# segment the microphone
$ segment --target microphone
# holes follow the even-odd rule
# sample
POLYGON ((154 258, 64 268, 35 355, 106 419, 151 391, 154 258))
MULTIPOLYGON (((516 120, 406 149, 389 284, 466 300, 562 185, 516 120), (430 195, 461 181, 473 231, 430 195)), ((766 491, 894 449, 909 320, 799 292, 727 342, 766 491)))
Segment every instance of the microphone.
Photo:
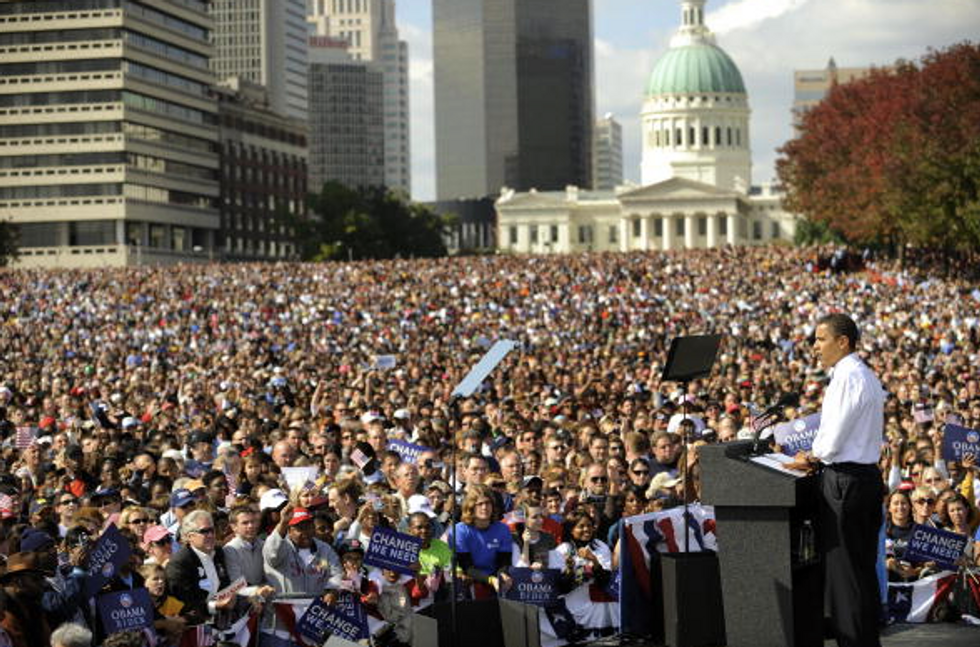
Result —
POLYGON ((760 446, 761 432, 773 425, 775 421, 771 419, 778 413, 780 413, 787 407, 794 407, 799 406, 800 398, 798 393, 784 393, 775 404, 770 407, 763 412, 757 415, 753 411, 752 420, 752 425, 755 432, 753 440, 753 454, 758 454, 760 446))
POLYGON ((781 396, 777 402, 763 413, 763 416, 770 416, 781 411, 787 407, 798 407, 800 403, 800 397, 798 393, 786 393, 781 396))

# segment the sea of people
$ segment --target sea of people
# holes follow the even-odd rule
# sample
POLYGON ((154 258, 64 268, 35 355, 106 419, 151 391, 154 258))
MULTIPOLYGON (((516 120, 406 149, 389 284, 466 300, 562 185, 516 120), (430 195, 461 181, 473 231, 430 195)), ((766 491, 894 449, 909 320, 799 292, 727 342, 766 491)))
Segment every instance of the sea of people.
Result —
MULTIPOLYGON (((308 597, 335 606, 351 599, 365 614, 375 645, 407 644, 412 615, 449 596, 484 598, 508 593, 514 568, 556 569, 564 621, 554 644, 580 642, 616 632, 615 594, 608 589, 617 567, 623 517, 674 507, 699 497, 699 446, 752 436, 752 412, 795 393, 800 401, 783 412, 787 420, 818 411, 827 377, 809 351, 816 319, 832 311, 848 312, 861 328, 860 351, 888 391, 881 465, 885 499, 888 579, 912 582, 936 570, 903 554, 914 523, 939 527, 970 538, 959 567, 968 574, 980 558, 980 470, 972 453, 952 462, 941 457, 945 423, 980 429, 980 292, 963 268, 944 260, 944 271, 865 254, 855 271, 831 271, 826 248, 749 247, 679 252, 522 257, 507 256, 317 264, 213 265, 73 271, 3 270, 0 274, 0 557, 0 645, 178 645, 208 626, 211 641, 233 641, 241 618, 253 618, 259 646, 297 644, 296 623, 277 601, 308 597), (674 337, 708 332, 724 335, 712 375, 682 387, 659 379, 674 337), (115 632, 98 611, 104 595, 146 589, 154 607, 151 629, 115 632), (364 565, 364 558, 379 527, 414 536, 423 546, 407 572, 364 565), (452 398, 452 390, 498 339, 518 344, 471 397, 452 398), (97 578, 91 565, 107 531, 131 553, 108 577, 97 578), (453 540, 457 546, 456 582, 450 586, 453 540)), ((969 599, 953 596, 943 614, 948 620, 973 611, 969 599)))

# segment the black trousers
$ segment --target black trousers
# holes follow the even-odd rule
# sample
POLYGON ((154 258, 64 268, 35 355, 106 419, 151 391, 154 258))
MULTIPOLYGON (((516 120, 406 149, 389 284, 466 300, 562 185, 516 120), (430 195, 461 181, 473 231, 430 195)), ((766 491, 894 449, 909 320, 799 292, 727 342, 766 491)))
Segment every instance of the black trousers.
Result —
POLYGON ((881 603, 876 567, 879 531, 882 521, 882 499, 884 491, 881 475, 876 465, 844 463, 825 467, 821 475, 820 545, 825 564, 825 602, 834 634, 840 647, 880 647, 879 626, 881 603))

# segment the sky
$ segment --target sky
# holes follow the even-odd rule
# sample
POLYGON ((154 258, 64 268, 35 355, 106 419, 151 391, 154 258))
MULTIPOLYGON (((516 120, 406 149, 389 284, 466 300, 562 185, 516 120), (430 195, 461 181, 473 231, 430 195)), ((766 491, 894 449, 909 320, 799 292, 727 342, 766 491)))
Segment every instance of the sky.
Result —
MULTIPOLYGON (((777 149, 792 137, 791 114, 794 69, 823 69, 832 56, 839 67, 887 66, 898 59, 917 60, 930 49, 940 49, 965 40, 980 41, 980 0, 708 0, 705 19, 720 45, 738 64, 749 94, 754 184, 773 180, 777 149)), ((644 86, 656 60, 665 52, 680 21, 680 0, 593 0, 596 117, 611 112, 623 126, 625 179, 639 182, 640 149, 639 113, 642 107, 644 86)), ((413 194, 415 200, 432 200, 435 195, 435 171, 431 0, 396 0, 400 36, 409 43, 413 194)))

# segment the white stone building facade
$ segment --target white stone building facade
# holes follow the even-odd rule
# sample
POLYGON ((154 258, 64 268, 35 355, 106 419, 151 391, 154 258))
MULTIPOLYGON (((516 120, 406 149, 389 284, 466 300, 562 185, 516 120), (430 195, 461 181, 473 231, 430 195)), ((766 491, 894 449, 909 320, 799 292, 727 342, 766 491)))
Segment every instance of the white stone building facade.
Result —
POLYGON ((704 0, 681 0, 681 25, 668 50, 656 63, 649 79, 641 112, 642 151, 641 174, 642 186, 622 185, 611 191, 585 191, 572 186, 563 191, 517 193, 505 188, 496 202, 499 250, 517 253, 566 253, 588 251, 674 250, 791 241, 794 237, 797 217, 783 210, 780 191, 774 185, 750 186, 751 168, 748 95, 736 64, 718 45, 704 22, 704 0))

